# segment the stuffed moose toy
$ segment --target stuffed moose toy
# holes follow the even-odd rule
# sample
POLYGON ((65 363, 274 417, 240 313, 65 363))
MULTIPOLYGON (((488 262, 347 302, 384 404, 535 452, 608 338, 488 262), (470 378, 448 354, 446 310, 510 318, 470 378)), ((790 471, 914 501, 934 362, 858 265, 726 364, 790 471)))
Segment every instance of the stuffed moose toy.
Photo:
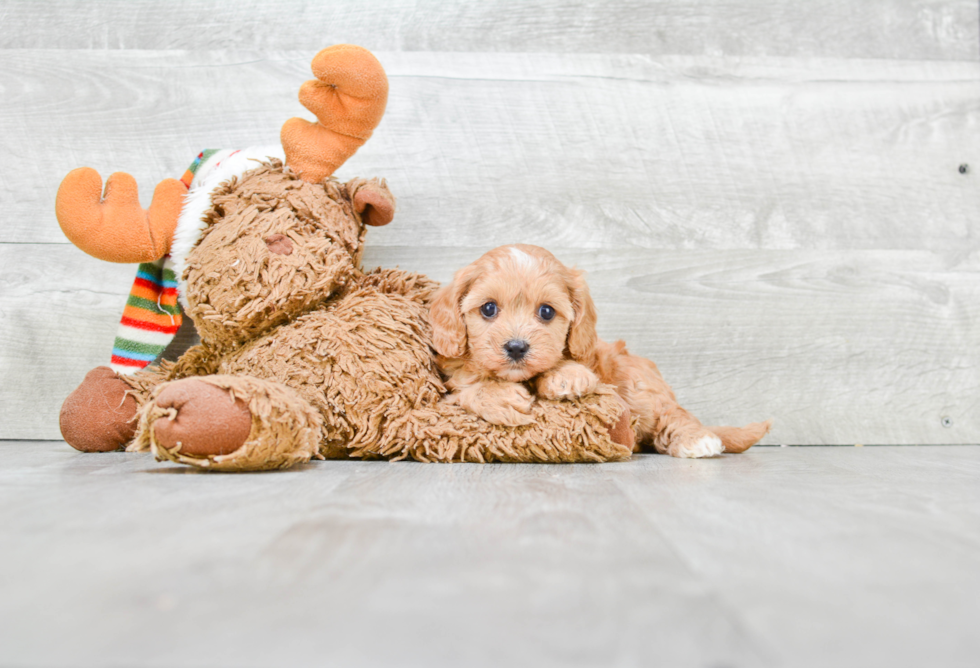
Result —
POLYGON ((630 458, 634 443, 629 412, 611 387, 574 401, 537 401, 532 424, 513 428, 491 424, 441 399, 446 392, 433 358, 427 308, 438 285, 421 275, 393 269, 362 270, 361 260, 366 228, 390 223, 396 204, 384 180, 356 178, 342 184, 330 175, 369 138, 384 112, 389 84, 381 65, 371 53, 357 46, 339 45, 322 50, 311 63, 316 79, 303 84, 298 98, 319 120, 290 119, 281 130, 281 146, 202 152, 182 179, 158 183, 148 210, 140 208, 135 180, 125 172, 110 175, 103 195, 100 175, 90 168, 75 169, 64 178, 57 195, 57 217, 67 237, 83 251, 107 261, 142 263, 125 309, 111 367, 94 368, 63 404, 60 421, 64 440, 81 451, 150 450, 156 457, 210 470, 255 470, 284 468, 316 458, 413 458, 420 461, 535 462, 613 461, 630 458), (175 335, 183 313, 191 318, 202 340, 175 361, 150 364, 175 335))

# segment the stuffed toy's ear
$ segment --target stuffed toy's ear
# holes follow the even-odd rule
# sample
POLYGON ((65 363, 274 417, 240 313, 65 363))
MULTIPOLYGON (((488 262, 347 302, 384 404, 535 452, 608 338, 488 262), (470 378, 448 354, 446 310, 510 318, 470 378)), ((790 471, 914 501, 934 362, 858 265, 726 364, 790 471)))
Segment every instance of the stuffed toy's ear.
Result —
POLYGON ((355 179, 347 183, 352 200, 353 207, 365 224, 373 226, 382 226, 390 223, 393 219, 395 211, 395 199, 389 190, 384 180, 373 179, 369 180, 355 179))
POLYGON ((476 265, 469 265, 456 273, 452 282, 441 288, 435 295, 431 304, 429 318, 433 333, 433 346, 437 353, 447 358, 460 358, 466 353, 467 343, 467 332, 461 308, 461 304, 478 273, 476 265))
POLYGON ((286 162, 305 182, 318 183, 332 174, 369 138, 383 116, 388 96, 388 82, 383 68, 373 54, 359 46, 342 44, 329 47, 319 52, 313 59, 312 70, 317 79, 304 82, 299 94, 299 101, 319 119, 314 123, 298 118, 292 118, 283 125, 281 132, 281 142, 286 155, 286 162))
POLYGON ((129 174, 118 172, 111 175, 106 183, 104 197, 101 176, 92 168, 80 168, 72 171, 63 179, 56 197, 56 216, 65 234, 71 242, 85 252, 99 259, 122 263, 147 262, 158 260, 169 252, 187 188, 183 183, 174 179, 167 179, 158 183, 149 209, 145 210, 140 206, 136 182, 129 174))
POLYGON ((596 331, 597 313, 582 271, 578 270, 572 270, 568 283, 573 309, 575 314, 569 329, 567 340, 568 351, 572 358, 588 366, 592 366, 595 355, 595 350, 598 338, 596 331))

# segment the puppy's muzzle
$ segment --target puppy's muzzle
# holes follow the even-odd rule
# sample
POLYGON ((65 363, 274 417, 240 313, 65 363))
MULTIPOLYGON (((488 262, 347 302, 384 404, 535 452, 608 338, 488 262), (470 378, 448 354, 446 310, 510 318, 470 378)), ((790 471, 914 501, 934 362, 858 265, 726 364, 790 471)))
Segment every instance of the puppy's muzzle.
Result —
POLYGON ((526 355, 531 345, 526 340, 521 340, 513 339, 504 344, 503 348, 506 354, 512 361, 516 362, 522 360, 526 355))

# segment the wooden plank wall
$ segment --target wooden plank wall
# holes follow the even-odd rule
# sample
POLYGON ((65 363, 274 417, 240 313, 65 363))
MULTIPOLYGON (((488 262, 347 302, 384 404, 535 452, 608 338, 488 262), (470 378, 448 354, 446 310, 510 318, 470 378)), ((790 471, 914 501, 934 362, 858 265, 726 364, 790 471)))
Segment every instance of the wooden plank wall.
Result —
POLYGON ((684 403, 711 424, 776 417, 769 444, 980 443, 980 195, 980 43, 976 0, 810 0, 692 0, 605 2, 490 0, 478 3, 393 0, 370 2, 0 2, 0 264, 0 438, 58 439, 57 414, 61 401, 91 367, 105 362, 134 267, 98 262, 72 247, 61 234, 53 213, 54 192, 63 174, 80 165, 133 173, 147 196, 160 178, 179 175, 199 149, 275 142, 283 119, 307 114, 295 98, 315 50, 332 43, 355 42, 375 50, 392 79, 388 114, 372 140, 343 168, 340 177, 383 175, 400 200, 396 222, 369 235, 368 263, 422 270, 441 280, 493 245, 536 242, 589 272, 604 338, 625 338, 633 350, 656 360, 684 403))

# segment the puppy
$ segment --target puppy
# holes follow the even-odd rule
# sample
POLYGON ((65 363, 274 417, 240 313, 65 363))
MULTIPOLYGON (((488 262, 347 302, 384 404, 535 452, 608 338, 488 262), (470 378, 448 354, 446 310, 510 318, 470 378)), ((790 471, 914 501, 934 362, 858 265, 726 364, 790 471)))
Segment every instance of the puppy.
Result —
POLYGON ((653 362, 630 354, 622 341, 610 344, 598 339, 595 329, 597 314, 582 272, 562 265, 548 250, 532 245, 510 245, 494 249, 456 273, 452 282, 438 290, 431 305, 430 318, 437 361, 451 393, 446 398, 493 423, 512 426, 533 423, 530 413, 535 395, 548 399, 574 399, 594 392, 600 383, 614 385, 632 413, 638 450, 643 445, 676 457, 707 457, 746 450, 768 432, 770 422, 751 424, 743 428, 704 426, 681 406, 653 362))

